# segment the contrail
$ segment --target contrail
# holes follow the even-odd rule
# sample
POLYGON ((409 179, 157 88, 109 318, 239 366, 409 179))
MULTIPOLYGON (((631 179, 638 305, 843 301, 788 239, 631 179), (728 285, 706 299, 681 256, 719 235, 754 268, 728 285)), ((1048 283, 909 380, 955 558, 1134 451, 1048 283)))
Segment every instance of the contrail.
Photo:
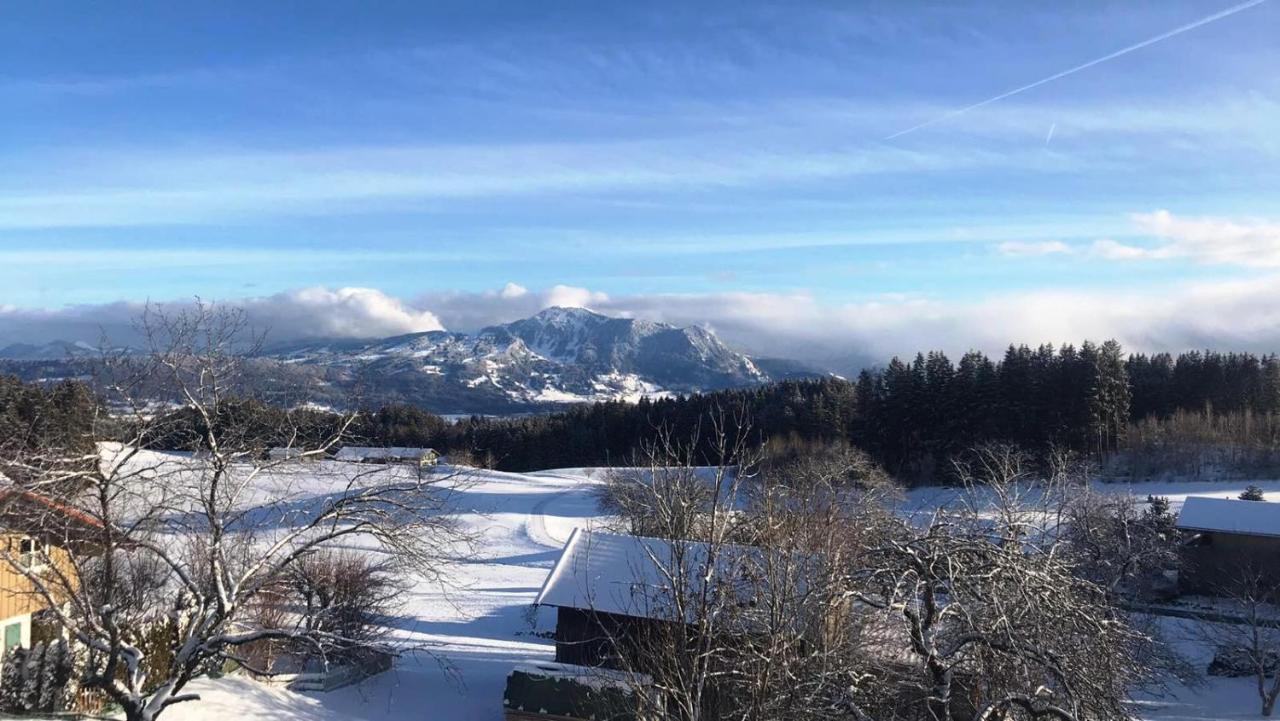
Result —
POLYGON ((1056 127, 1056 121, 1050 127, 1047 134, 1045 141, 1045 145, 1049 144, 1054 134, 1056 127))
POLYGON ((944 114, 888 136, 884 140, 891 140, 924 128, 953 118, 970 111, 1004 99, 1119 57, 1240 12, 1261 4, 1268 0, 1249 0, 1153 37, 1103 56, 976 103, 944 114))

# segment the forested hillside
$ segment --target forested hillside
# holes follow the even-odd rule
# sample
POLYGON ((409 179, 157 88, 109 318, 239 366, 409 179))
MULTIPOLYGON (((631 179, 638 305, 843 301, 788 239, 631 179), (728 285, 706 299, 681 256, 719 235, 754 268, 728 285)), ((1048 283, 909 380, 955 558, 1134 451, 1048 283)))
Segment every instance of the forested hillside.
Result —
MULTIPOLYGON (((847 439, 869 451, 899 478, 923 480, 936 477, 955 453, 985 441, 1007 441, 1035 451, 1055 445, 1097 455, 1115 450, 1133 421, 1171 416, 1176 411, 1211 412, 1217 415, 1280 413, 1280 364, 1275 356, 1209 352, 1125 356, 1117 343, 1009 348, 999 360, 973 351, 954 363, 942 352, 921 353, 908 362, 896 357, 881 369, 864 371, 854 382, 835 378, 777 383, 766 386, 634 404, 610 403, 579 407, 565 413, 512 420, 474 419, 424 435, 444 447, 477 449, 491 456, 500 467, 518 469, 625 461, 640 439, 651 438, 655 427, 666 425, 676 438, 689 438, 716 409, 750 419, 750 432, 762 438, 790 438, 793 442, 847 439)), ((405 427, 387 418, 379 427, 388 430, 405 427)))
MULTIPOLYGON (((803 444, 845 439, 867 450, 895 476, 910 483, 944 478, 954 455, 979 443, 1003 440, 1037 452, 1056 446, 1100 456, 1118 449, 1134 424, 1144 420, 1144 438, 1150 438, 1152 422, 1183 412, 1222 417, 1280 414, 1280 363, 1275 355, 1206 352, 1126 356, 1118 343, 1009 348, 1001 359, 970 351, 955 362, 940 351, 917 354, 913 360, 895 359, 852 380, 833 378, 793 381, 677 398, 585 404, 560 413, 512 418, 469 418, 452 423, 416 407, 399 405, 367 410, 353 427, 355 437, 372 444, 429 446, 499 469, 515 470, 624 463, 662 427, 677 439, 708 438, 708 419, 720 412, 729 420, 745 419, 752 439, 803 444)), ((0 386, 0 419, 14 436, 32 432, 21 428, 84 427, 73 419, 87 412, 86 392, 66 383, 44 391, 9 381, 0 386)), ((236 412, 263 415, 263 446, 285 443, 266 429, 287 427, 323 435, 339 417, 314 410, 296 411, 290 424, 266 418, 285 411, 248 399, 236 412)), ((194 430, 194 419, 175 416, 155 446, 180 449, 194 430)), ((709 458, 714 451, 705 440, 699 451, 709 458)))

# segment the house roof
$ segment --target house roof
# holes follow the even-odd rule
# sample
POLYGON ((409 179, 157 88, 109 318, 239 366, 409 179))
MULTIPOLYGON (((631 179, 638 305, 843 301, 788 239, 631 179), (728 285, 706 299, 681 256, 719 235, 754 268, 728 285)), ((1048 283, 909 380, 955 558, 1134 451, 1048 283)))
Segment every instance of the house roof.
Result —
POLYGON ((393 459, 406 458, 419 458, 429 455, 438 455, 432 448, 403 447, 368 447, 346 446, 337 452, 335 458, 339 460, 393 459))
POLYGON ((1177 526, 1182 529, 1189 530, 1259 536, 1280 537, 1280 503, 1193 496, 1187 498, 1179 515, 1177 526))
POLYGON ((270 458, 284 458, 289 459, 307 456, 317 457, 323 455, 323 450, 310 449, 290 446, 291 447, 270 447, 267 452, 270 458))
POLYGON ((0 527, 29 534, 44 533, 66 534, 104 528, 101 521, 82 510, 29 490, 14 487, 0 488, 0 527))
MULTIPOLYGON (((708 544, 691 541, 675 541, 591 531, 578 528, 571 534, 557 563, 548 576, 534 604, 579 609, 642 618, 672 620, 679 614, 671 608, 675 584, 682 575, 685 580, 683 588, 694 593, 704 581, 704 571, 709 550, 708 544)), ((760 550, 752 547, 727 544, 720 547, 712 565, 717 577, 740 576, 748 565, 743 561, 760 559, 760 550)))

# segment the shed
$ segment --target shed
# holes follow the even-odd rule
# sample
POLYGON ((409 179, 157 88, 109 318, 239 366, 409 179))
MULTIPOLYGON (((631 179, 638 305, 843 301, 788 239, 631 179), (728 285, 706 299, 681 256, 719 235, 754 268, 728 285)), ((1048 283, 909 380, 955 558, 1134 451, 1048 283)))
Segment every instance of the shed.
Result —
POLYGON ((1280 584, 1280 503, 1194 496, 1186 499, 1176 525, 1186 536, 1183 548, 1184 566, 1182 585, 1187 591, 1211 594, 1220 593, 1248 577, 1261 577, 1280 584))
MULTIPOLYGON (((559 559, 546 580, 534 603, 557 608, 556 641, 556 662, 569 664, 637 669, 637 664, 620 663, 634 651, 634 644, 647 634, 671 623, 692 622, 693 618, 683 618, 674 601, 678 593, 675 584, 680 584, 686 598, 696 595, 702 586, 710 546, 697 541, 672 541, 578 529, 573 530, 559 559)), ((761 557, 760 549, 727 543, 716 550, 713 576, 722 584, 726 577, 744 582, 746 573, 761 557)), ((749 593, 750 584, 742 583, 743 594, 749 593)))

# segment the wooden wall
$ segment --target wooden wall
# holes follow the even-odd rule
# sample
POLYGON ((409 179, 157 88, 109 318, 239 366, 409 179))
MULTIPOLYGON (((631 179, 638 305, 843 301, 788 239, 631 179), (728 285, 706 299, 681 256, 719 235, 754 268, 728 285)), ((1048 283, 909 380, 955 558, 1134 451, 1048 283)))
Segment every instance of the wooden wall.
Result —
POLYGON ((1184 566, 1181 577, 1183 587, 1187 592, 1217 595, 1241 581, 1246 576, 1260 574, 1273 583, 1280 584, 1280 538, 1276 538, 1222 533, 1204 533, 1199 544, 1185 547, 1183 556, 1184 566))
MULTIPOLYGON (((36 590, 30 580, 16 570, 6 561, 0 560, 0 620, 36 612, 49 606, 36 590)), ((73 568, 66 550, 55 546, 46 546, 47 564, 55 565, 65 574, 69 574, 73 568)), ((22 535, 9 533, 0 533, 0 548, 8 549, 16 557, 22 535)))

